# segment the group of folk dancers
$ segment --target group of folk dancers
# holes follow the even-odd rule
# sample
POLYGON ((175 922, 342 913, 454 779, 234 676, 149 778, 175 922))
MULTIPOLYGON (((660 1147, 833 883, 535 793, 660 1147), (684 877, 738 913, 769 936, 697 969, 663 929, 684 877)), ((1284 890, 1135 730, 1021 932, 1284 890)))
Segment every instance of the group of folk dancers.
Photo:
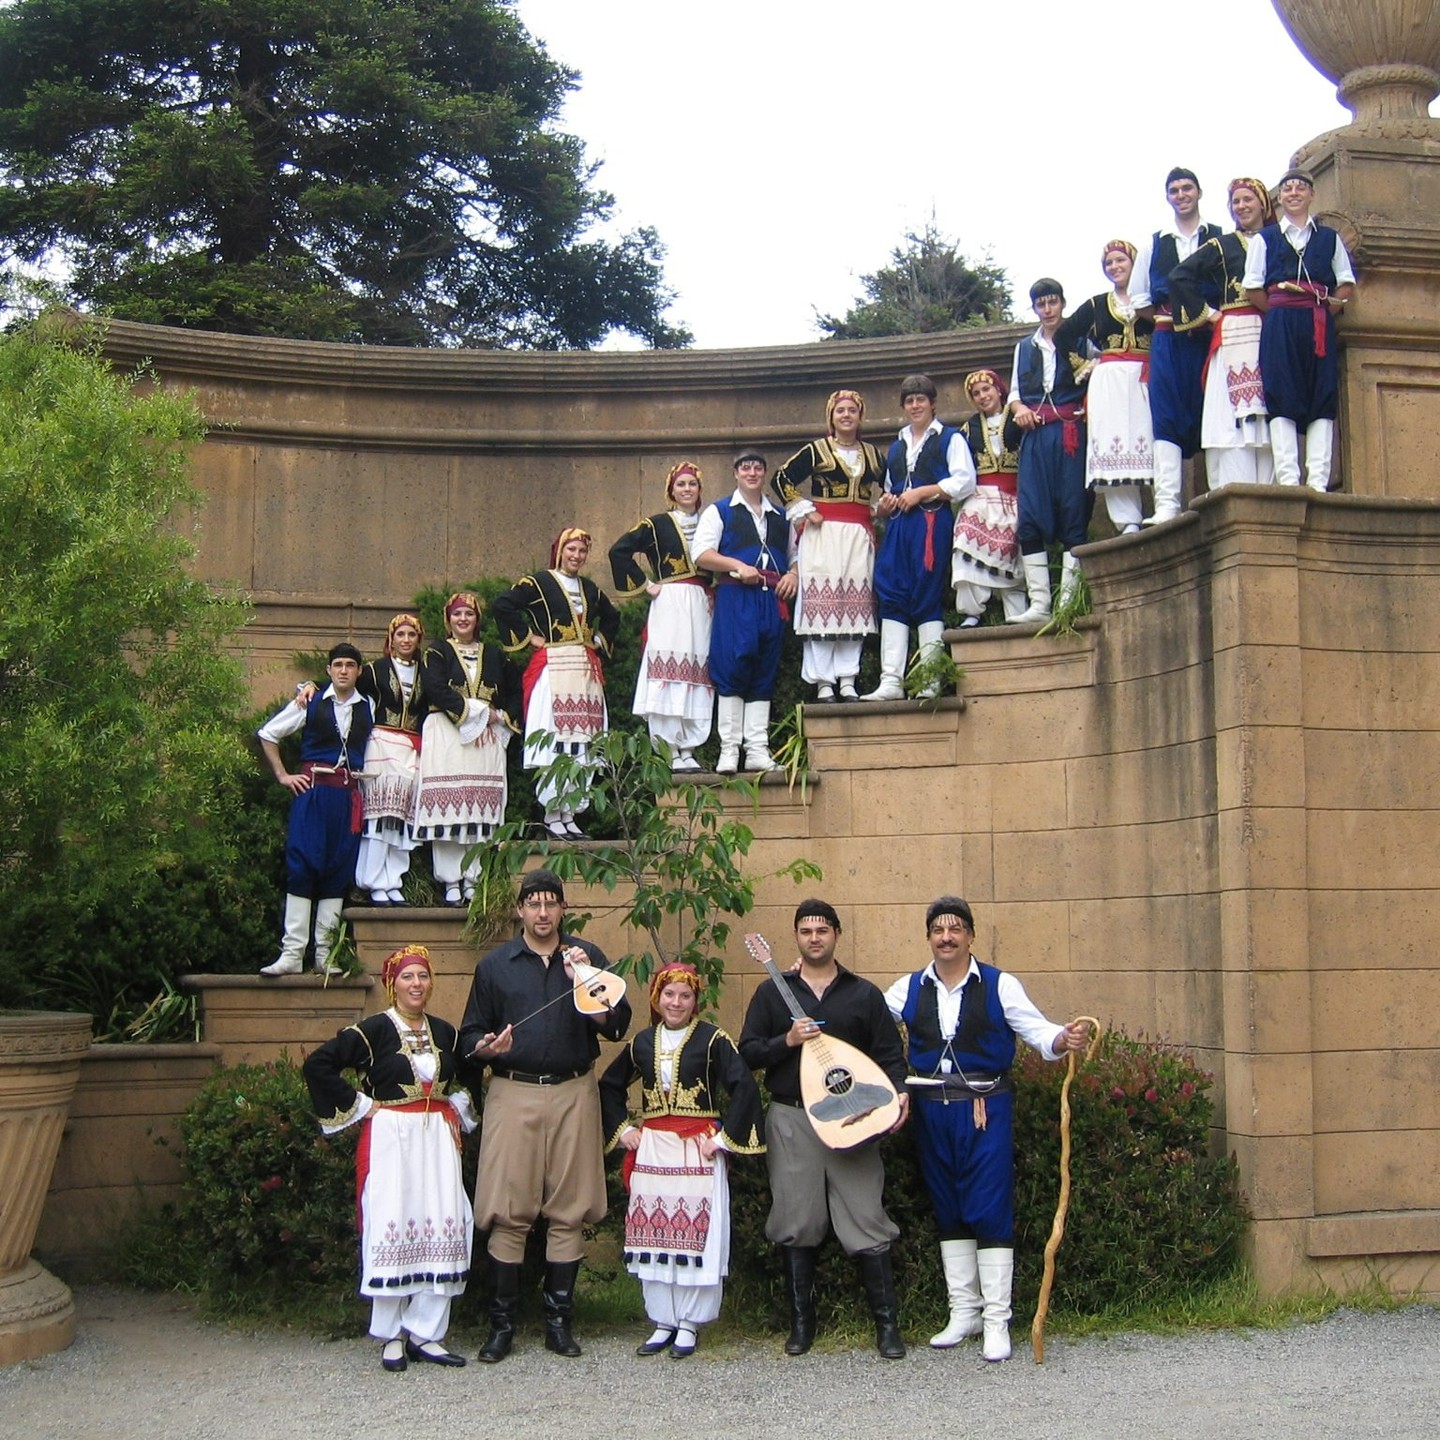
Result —
POLYGON ((765 457, 749 450, 735 460, 735 493, 701 513, 701 471, 689 461, 672 469, 665 491, 673 507, 631 529, 610 551, 617 589, 654 597, 634 707, 687 770, 709 734, 713 684, 723 772, 736 769, 743 744, 746 770, 772 767, 765 731, 788 601, 803 645, 802 677, 822 700, 900 700, 912 665, 921 666, 914 694, 933 696, 938 682, 923 664, 940 654, 948 580, 963 629, 979 625, 993 596, 1009 623, 1039 623, 1053 614, 1048 550, 1061 549, 1061 604, 1079 582, 1075 547, 1085 542, 1097 491, 1117 531, 1125 535, 1180 515, 1183 461, 1203 450, 1209 488, 1240 482, 1329 487, 1338 384, 1334 320, 1355 294, 1354 269, 1338 233, 1312 219, 1313 180, 1297 169, 1281 177, 1278 216, 1266 186, 1251 177, 1231 181, 1227 201, 1236 229, 1226 234, 1200 217, 1201 188, 1193 172, 1177 167, 1165 179, 1173 219, 1141 249, 1124 239, 1107 242, 1100 261, 1110 287, 1066 313, 1063 286, 1047 276, 1029 288, 1039 328, 1017 344, 1008 381, 993 369, 977 370, 964 381, 972 416, 958 429, 937 419, 937 388, 925 374, 906 377, 898 397, 907 421, 884 455, 861 435, 865 401, 853 390, 837 390, 826 401, 826 432, 779 466, 765 495, 765 457), (879 628, 880 684, 862 697, 857 691, 862 642, 879 628), (1142 487, 1154 490, 1153 514, 1143 518, 1142 487))
POLYGON ((414 848, 428 842, 445 905, 462 906, 473 897, 478 858, 465 859, 504 822, 508 794, 506 763, 510 740, 523 729, 525 767, 542 772, 536 792, 550 837, 580 837, 575 815, 587 808, 584 793, 562 792, 551 776, 550 763, 562 753, 583 759, 607 720, 601 659, 612 652, 620 619, 612 601, 580 571, 589 555, 590 536, 568 527, 553 542, 550 569, 524 576, 494 602, 501 648, 480 641, 481 600, 472 592, 455 592, 444 603, 445 639, 426 646, 420 617, 398 613, 388 625, 382 659, 366 664, 358 648, 342 641, 328 652, 328 685, 301 684, 296 698, 258 730, 262 750, 278 782, 293 793, 286 840, 286 891, 280 956, 260 973, 274 977, 302 971, 313 925, 315 970, 334 974, 331 954, 346 894, 357 884, 377 906, 404 904, 402 885, 414 848), (299 734, 300 767, 288 771, 279 747, 282 739, 299 734), (529 652, 523 673, 509 656, 529 652))
POLYGON ((1013 1064, 1018 1038, 1052 1061, 1085 1046, 1085 1022, 1055 1025, 1038 1012, 1018 979, 974 957, 975 918, 963 898, 942 895, 925 912, 930 961, 883 990, 838 962, 841 918, 829 901, 811 898, 796 908, 794 967, 759 986, 748 1007, 738 1042, 700 1015, 703 980, 687 963, 662 965, 649 984, 650 1020, 596 1077, 601 1040, 622 1041, 632 1020, 621 985, 607 1004, 583 1009, 565 999, 608 967, 599 948, 566 933, 564 884, 552 871, 532 870, 519 885, 519 934, 480 959, 459 1029, 426 1011, 434 980, 426 948, 408 945, 387 959, 382 974, 391 1007, 344 1030, 309 1056, 303 1068, 325 1133, 363 1125, 357 1156, 362 1296, 372 1299, 371 1331, 391 1372, 417 1361, 456 1367, 466 1362, 444 1345, 451 1303, 470 1278, 472 1231, 488 1232, 489 1331, 477 1359, 499 1364, 514 1347, 526 1238, 540 1216, 547 1220, 542 1298, 546 1349, 565 1357, 582 1354, 572 1328, 585 1231, 607 1212, 603 1153, 620 1150, 629 1197, 624 1228, 624 1263, 639 1280, 652 1330, 637 1355, 693 1355, 701 1327, 718 1317, 730 1252, 729 1157, 765 1153, 772 1199, 764 1233, 781 1252, 791 1324, 784 1351, 802 1356, 816 1339, 816 1257, 830 1230, 857 1267, 882 1357, 905 1356, 890 1248, 900 1231, 883 1207, 885 1172, 878 1138, 851 1149, 832 1149, 809 1119, 801 1060, 806 1045, 840 1041, 866 1054, 899 1093, 894 1130, 913 1120, 922 1172, 935 1212, 950 1315, 929 1344, 943 1350, 980 1335, 985 1361, 1008 1359, 1014 1237, 1013 1064), (473 1207, 461 1181, 460 1134, 477 1123, 472 1097, 489 1071, 473 1207), (768 1111, 751 1071, 763 1072, 768 1111))
POLYGON ((1096 490, 1104 495, 1110 520, 1122 535, 1180 514, 1183 461, 1203 450, 1207 487, 1249 482, 1329 488, 1338 391, 1335 319, 1355 295, 1354 269, 1337 231, 1313 220, 1314 179, 1301 169, 1288 170, 1278 185, 1279 214, 1264 183, 1248 176, 1230 181, 1227 200, 1236 229, 1227 234, 1200 215, 1201 188, 1193 172, 1177 166, 1165 179, 1173 219, 1140 250, 1124 238, 1108 241, 1100 259, 1111 288, 1084 301, 1067 317, 1063 287, 1047 276, 1028 292, 1040 327, 1017 345, 1004 423, 997 405, 988 410, 994 452, 1007 454, 1018 483, 1018 546, 1028 606, 1007 598, 1012 578, 1003 573, 987 588, 1000 591, 1010 619, 1035 622, 1052 614, 1047 547, 1062 548, 1061 601, 1079 578, 1073 548, 1085 540, 1096 490), (1142 521, 1142 486, 1153 488, 1154 513, 1142 521))

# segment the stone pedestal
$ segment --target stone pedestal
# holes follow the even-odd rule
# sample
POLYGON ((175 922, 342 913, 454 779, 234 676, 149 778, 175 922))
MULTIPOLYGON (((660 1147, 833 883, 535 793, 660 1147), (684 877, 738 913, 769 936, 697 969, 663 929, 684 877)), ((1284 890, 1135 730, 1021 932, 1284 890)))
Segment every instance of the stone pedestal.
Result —
POLYGON ((71 1100, 90 1041, 91 1023, 89 1015, 42 1012, 6 1012, 0 1015, 0 1364, 11 1364, 67 1347, 74 1336, 74 1305, 68 1288, 30 1257, 71 1100))

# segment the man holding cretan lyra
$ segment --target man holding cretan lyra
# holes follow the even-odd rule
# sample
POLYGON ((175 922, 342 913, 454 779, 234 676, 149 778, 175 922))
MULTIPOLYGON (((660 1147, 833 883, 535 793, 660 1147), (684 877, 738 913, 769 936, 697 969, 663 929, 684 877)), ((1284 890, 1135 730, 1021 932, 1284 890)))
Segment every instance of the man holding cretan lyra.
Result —
POLYGON ((890 1014, 907 1027, 918 1156, 935 1211, 950 1307, 949 1324, 929 1342, 934 1348, 949 1348, 983 1331, 983 1359, 994 1362, 1009 1359, 1014 1222, 1013 1097, 1010 1075, 1018 1036, 1051 1061, 1084 1049, 1090 1034, 1086 1020, 1055 1026, 1033 1005, 1017 977, 980 962, 970 953, 975 934, 973 914, 965 899, 943 895, 928 906, 925 925, 933 960, 921 970, 896 980, 884 994, 890 1014))
POLYGON ((856 1259, 875 1323, 877 1349, 884 1358, 904 1358, 889 1245, 900 1232, 883 1207, 884 1168, 875 1137, 903 1125, 910 1101, 904 1089, 906 1067, 898 1031, 878 987, 836 963, 835 954, 842 930, 837 912, 827 901, 810 898, 797 907, 794 928, 800 963, 798 972, 782 976, 760 936, 748 936, 746 944, 771 975, 750 1001, 739 1043, 740 1055, 752 1069, 763 1069, 771 1100, 766 1122, 767 1156, 772 1202, 766 1236, 782 1248, 793 1321, 785 1353, 800 1356, 812 1347, 816 1326, 814 1290, 817 1251, 831 1225, 844 1251, 856 1259))

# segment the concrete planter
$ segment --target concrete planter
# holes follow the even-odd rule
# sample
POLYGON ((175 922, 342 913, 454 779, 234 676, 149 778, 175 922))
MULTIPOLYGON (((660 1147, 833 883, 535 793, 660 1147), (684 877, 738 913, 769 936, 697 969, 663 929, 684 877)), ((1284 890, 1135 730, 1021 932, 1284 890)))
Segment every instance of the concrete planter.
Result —
POLYGON ((83 1014, 0 1011, 0 1364, 11 1364, 67 1347, 74 1336, 74 1305, 69 1289, 30 1257, 82 1059, 90 1046, 91 1017, 83 1014))

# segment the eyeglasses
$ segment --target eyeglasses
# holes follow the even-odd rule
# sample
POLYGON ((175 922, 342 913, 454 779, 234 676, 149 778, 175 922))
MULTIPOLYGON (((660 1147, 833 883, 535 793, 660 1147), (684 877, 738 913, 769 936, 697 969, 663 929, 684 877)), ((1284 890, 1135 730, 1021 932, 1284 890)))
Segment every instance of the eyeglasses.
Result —
POLYGON ((521 902, 522 908, 533 910, 558 909, 563 908, 563 901, 550 897, 532 897, 527 898, 521 902))

